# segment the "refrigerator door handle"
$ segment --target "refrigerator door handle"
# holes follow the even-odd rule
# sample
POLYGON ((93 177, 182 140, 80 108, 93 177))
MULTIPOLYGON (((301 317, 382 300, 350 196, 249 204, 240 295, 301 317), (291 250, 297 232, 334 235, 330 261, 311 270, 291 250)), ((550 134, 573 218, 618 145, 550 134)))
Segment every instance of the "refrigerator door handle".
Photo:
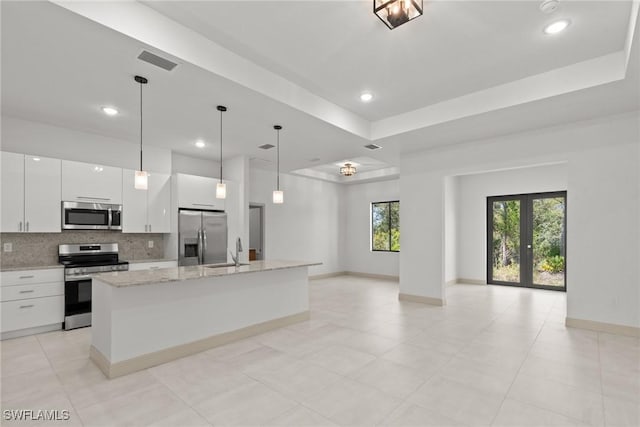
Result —
POLYGON ((204 259, 206 255, 207 247, 207 236, 206 229, 204 229, 202 230, 203 242, 203 265, 204 263, 204 259))
POLYGON ((199 229, 197 233, 198 237, 197 236, 198 244, 198 264, 203 264, 204 262, 203 237, 203 233, 202 229, 199 229))

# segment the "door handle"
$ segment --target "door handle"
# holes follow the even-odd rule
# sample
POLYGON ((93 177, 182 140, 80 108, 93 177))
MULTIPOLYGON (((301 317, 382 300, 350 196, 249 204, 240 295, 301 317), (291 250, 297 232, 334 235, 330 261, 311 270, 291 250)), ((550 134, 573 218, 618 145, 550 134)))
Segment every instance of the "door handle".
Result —
POLYGON ((202 231, 200 228, 198 231, 198 239, 197 237, 198 243, 198 263, 201 264, 204 262, 203 240, 202 237, 202 231))

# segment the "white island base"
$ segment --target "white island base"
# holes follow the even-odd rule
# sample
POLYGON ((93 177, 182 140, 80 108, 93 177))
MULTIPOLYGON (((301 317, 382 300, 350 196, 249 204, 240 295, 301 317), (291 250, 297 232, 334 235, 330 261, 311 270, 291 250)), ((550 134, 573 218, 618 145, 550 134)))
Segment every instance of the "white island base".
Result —
POLYGON ((315 264, 277 261, 257 261, 247 266, 209 269, 203 266, 171 268, 162 270, 109 273, 96 276, 93 281, 92 312, 92 343, 90 357, 108 378, 113 378, 144 369, 231 342, 308 319, 309 313, 308 266, 315 264))

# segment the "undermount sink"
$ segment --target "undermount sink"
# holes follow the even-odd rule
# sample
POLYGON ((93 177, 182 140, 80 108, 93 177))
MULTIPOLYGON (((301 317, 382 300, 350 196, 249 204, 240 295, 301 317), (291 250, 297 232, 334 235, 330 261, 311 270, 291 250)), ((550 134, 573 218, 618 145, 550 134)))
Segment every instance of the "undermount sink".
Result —
MULTIPOLYGON (((219 264, 214 264, 204 266, 207 268, 217 268, 230 267, 234 267, 237 265, 234 263, 223 263, 219 264)), ((249 265, 248 263, 240 263, 239 266, 242 266, 249 265)))

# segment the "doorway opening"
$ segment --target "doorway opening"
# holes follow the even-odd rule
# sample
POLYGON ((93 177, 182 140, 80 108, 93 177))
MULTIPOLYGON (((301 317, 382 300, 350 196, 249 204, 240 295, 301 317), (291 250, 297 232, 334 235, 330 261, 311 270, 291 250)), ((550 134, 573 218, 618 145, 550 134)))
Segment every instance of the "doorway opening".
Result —
POLYGON ((265 234, 264 231, 264 214, 265 204, 256 204, 252 203, 249 207, 249 220, 250 224, 249 231, 249 261, 258 260, 265 260, 264 241, 265 234))
POLYGON ((566 191, 558 192, 540 193, 487 197, 487 283, 555 290, 566 291, 566 191))

